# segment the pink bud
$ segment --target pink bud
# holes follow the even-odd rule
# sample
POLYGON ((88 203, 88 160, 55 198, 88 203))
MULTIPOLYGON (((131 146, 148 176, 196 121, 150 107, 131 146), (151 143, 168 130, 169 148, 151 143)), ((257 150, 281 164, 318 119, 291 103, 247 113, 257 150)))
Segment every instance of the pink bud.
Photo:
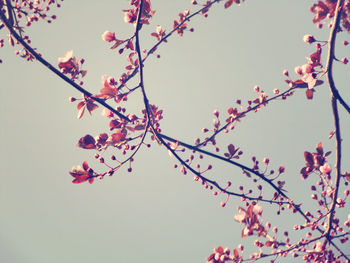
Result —
POLYGON ((284 166, 280 166, 279 169, 279 173, 284 173, 285 171, 285 167, 284 166))
POLYGON ((341 59, 341 61, 343 64, 347 64, 348 63, 348 59, 345 57, 341 59))
POLYGON ((313 37, 315 36, 310 35, 306 35, 303 37, 303 41, 306 43, 310 44, 316 41, 317 40, 313 37))
POLYGON ((106 31, 102 34, 102 39, 107 42, 111 42, 115 40, 116 40, 115 34, 114 32, 106 31))
POLYGON ((289 74, 288 70, 284 70, 283 72, 283 76, 284 75, 288 77, 289 75, 289 74))
POLYGON ((349 42, 345 40, 344 42, 343 40, 343 45, 346 46, 350 43, 349 42))
POLYGON ((218 118, 219 116, 219 111, 218 110, 214 110, 213 115, 214 113, 214 116, 218 118))
POLYGON ((294 67, 296 68, 294 69, 296 74, 301 75, 302 75, 303 71, 301 67, 300 66, 296 66, 298 67, 294 67))

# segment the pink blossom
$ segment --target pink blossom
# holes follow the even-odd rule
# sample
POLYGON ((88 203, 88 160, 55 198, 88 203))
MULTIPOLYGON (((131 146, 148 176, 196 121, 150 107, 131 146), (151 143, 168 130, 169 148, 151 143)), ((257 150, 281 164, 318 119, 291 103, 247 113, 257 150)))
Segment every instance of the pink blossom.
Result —
POLYGON ((320 167, 320 171, 324 174, 330 174, 332 170, 332 168, 328 165, 330 164, 326 163, 324 165, 320 167))
POLYGON ((114 32, 106 31, 102 34, 102 39, 107 42, 111 42, 115 40, 116 40, 115 34, 114 32))
POLYGON ((313 66, 309 64, 304 64, 304 66, 303 64, 301 68, 303 73, 303 74, 308 73, 312 73, 314 70, 313 66))
POLYGON ((315 250, 317 252, 323 252, 325 248, 324 244, 320 242, 317 242, 315 250))
POLYGON ((298 67, 295 67, 295 73, 299 75, 302 75, 303 71, 301 67, 300 66, 296 66, 298 67))

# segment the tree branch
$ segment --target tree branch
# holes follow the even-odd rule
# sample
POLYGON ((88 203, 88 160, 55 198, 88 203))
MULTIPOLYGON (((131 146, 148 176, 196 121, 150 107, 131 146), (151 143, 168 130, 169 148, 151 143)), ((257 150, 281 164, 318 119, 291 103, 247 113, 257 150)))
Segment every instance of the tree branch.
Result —
MULTIPOLYGON (((17 33, 10 24, 5 16, 1 11, 0 14, 0 18, 11 34, 32 56, 52 72, 72 86, 77 90, 95 101, 111 111, 115 114, 120 118, 126 121, 130 122, 130 120, 124 115, 115 110, 114 108, 107 104, 104 100, 97 98, 94 97, 92 93, 89 92, 73 81, 63 74, 57 69, 53 66, 47 61, 24 41, 17 33)), ((10 9, 9 12, 11 11, 10 9)))

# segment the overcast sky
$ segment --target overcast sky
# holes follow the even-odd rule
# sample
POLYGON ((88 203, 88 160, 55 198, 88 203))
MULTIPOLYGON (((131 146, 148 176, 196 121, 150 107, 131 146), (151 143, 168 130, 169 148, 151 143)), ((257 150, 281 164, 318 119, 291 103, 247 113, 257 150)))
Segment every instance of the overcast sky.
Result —
MULTIPOLYGON (((94 153, 76 147, 79 138, 87 134, 95 135, 108 131, 108 120, 101 116, 101 108, 95 111, 91 118, 88 114, 78 121, 76 104, 68 101, 69 96, 81 97, 77 92, 38 63, 25 61, 14 55, 14 49, 7 47, 0 49, 0 57, 4 62, 0 66, 2 108, 0 112, 2 145, 0 149, 1 166, 0 203, 0 261, 8 263, 117 262, 128 263, 146 262, 187 263, 204 262, 214 246, 222 245, 232 249, 242 242, 249 249, 250 238, 240 239, 242 226, 233 220, 241 201, 232 197, 224 209, 219 204, 227 198, 223 195, 215 196, 193 180, 193 175, 183 175, 172 167, 175 162, 163 148, 154 143, 150 149, 142 149, 135 158, 132 174, 127 172, 127 167, 121 169, 113 176, 91 184, 71 184, 72 178, 68 173, 72 166, 79 165, 86 159, 96 171, 105 169, 93 157, 94 153)), ((282 90, 288 88, 281 73, 287 68, 295 79, 294 67, 306 63, 306 57, 315 49, 302 41, 304 34, 313 33, 317 39, 327 40, 327 30, 317 30, 309 10, 312 1, 289 1, 285 0, 259 1, 248 0, 239 7, 234 5, 225 11, 222 3, 213 6, 207 19, 199 15, 189 23, 195 32, 186 32, 182 38, 174 36, 157 50, 161 58, 152 57, 145 63, 145 87, 151 102, 163 110, 162 131, 166 134, 190 143, 202 136, 201 129, 212 125, 213 111, 218 108, 225 121, 226 111, 238 98, 245 102, 256 96, 253 87, 258 84, 270 96, 275 88, 282 90)), ((260 160, 268 156, 274 169, 281 165, 286 167, 284 178, 289 194, 299 203, 305 203, 305 210, 314 208, 316 204, 309 200, 311 181, 302 181, 299 172, 304 165, 303 152, 314 150, 317 143, 322 141, 326 150, 334 150, 332 141, 327 140, 333 128, 328 87, 324 85, 317 89, 313 101, 306 100, 304 90, 285 101, 275 101, 259 112, 248 116, 231 133, 217 137, 222 155, 230 142, 244 150, 242 162, 250 167, 253 154, 260 160)), ((114 31, 119 39, 131 37, 134 27, 124 23, 122 10, 128 8, 128 1, 64 1, 61 8, 52 10, 58 19, 51 24, 41 22, 28 29, 33 45, 52 64, 57 65, 57 59, 73 48, 75 57, 86 59, 84 66, 87 71, 84 88, 96 94, 102 87, 101 76, 105 74, 118 78, 127 64, 126 58, 109 49, 110 45, 101 39, 101 34, 106 30, 114 31)), ((141 32, 142 48, 150 49, 156 40, 150 35, 159 24, 169 32, 178 13, 186 9, 197 10, 188 0, 165 1, 153 0, 152 5, 156 13, 149 26, 145 26, 141 32)), ((200 162, 203 167, 212 164, 214 168, 208 176, 222 182, 232 180, 234 190, 246 183, 239 169, 206 159, 200 162)), ((270 209, 264 207, 264 222, 269 221, 283 230, 290 230, 295 223, 302 223, 302 219, 287 212, 276 218, 277 206, 270 209)), ((336 84, 348 99, 349 66, 336 65, 336 84)), ((128 111, 140 114, 143 99, 136 93, 124 105, 128 111)), ((344 135, 344 170, 349 169, 350 143, 344 135)), ((343 135, 350 134, 349 118, 341 111, 343 135)), ((348 48, 339 47, 340 58, 349 54, 348 48)), ((7 38, 6 31, 1 29, 0 38, 7 38)), ((339 40, 346 39, 347 35, 341 35, 339 40)), ((330 163, 335 159, 331 154, 330 163)))

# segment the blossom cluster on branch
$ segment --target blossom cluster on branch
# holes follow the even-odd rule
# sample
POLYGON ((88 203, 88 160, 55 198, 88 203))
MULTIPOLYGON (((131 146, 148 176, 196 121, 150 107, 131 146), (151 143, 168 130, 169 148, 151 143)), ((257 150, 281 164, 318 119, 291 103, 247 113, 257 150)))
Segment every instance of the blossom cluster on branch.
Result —
MULTIPOLYGON (((341 169, 342 141, 338 108, 341 107, 350 115, 350 107, 337 88, 333 79, 333 63, 338 62, 345 65, 349 60, 345 57, 340 59, 335 56, 336 35, 342 32, 350 32, 350 0, 334 0, 316 1, 310 8, 310 12, 314 14, 313 22, 321 29, 327 22, 330 31, 328 40, 319 40, 314 35, 306 34, 303 40, 306 44, 314 45, 315 49, 307 58, 307 63, 295 67, 295 78, 286 70, 282 71, 285 78, 285 89, 274 89, 271 95, 258 86, 254 86, 255 96, 245 101, 237 98, 234 105, 228 105, 226 113, 222 114, 218 110, 214 110, 213 126, 201 129, 204 136, 198 136, 192 145, 162 133, 161 124, 163 117, 163 110, 149 101, 145 84, 143 68, 147 66, 147 59, 155 53, 159 45, 163 45, 168 42, 175 36, 183 37, 186 32, 195 32, 190 25, 191 19, 198 16, 208 17, 215 4, 220 4, 220 0, 190 1, 195 11, 188 9, 178 13, 178 17, 174 18, 172 28, 166 29, 158 24, 150 37, 157 42, 148 49, 141 49, 140 35, 144 26, 151 25, 152 17, 157 13, 152 8, 151 0, 131 0, 128 9, 122 10, 125 23, 133 25, 133 33, 127 39, 119 39, 118 33, 106 29, 100 37, 106 42, 111 50, 126 57, 127 64, 123 73, 118 76, 102 75, 100 91, 90 92, 82 87, 84 83, 82 80, 88 71, 82 67, 86 59, 74 57, 72 49, 58 59, 57 68, 48 62, 31 44, 29 37, 25 35, 25 28, 42 18, 49 23, 57 17, 49 14, 51 4, 60 7, 58 1, 0 0, 0 33, 8 30, 8 41, 11 46, 21 46, 21 51, 15 51, 28 61, 38 61, 82 94, 81 98, 70 97, 71 102, 77 103, 78 119, 82 118, 87 111, 92 116, 97 108, 103 107, 102 115, 109 120, 108 128, 111 133, 102 132, 96 135, 87 134, 78 139, 77 146, 93 152, 93 156, 105 169, 101 172, 96 171, 84 160, 81 165, 73 166, 69 173, 76 184, 87 182, 92 183, 96 180, 115 175, 123 166, 132 173, 132 165, 138 152, 141 147, 151 148, 151 144, 144 142, 147 137, 157 144, 163 146, 176 161, 174 166, 180 173, 192 175, 195 181, 215 196, 222 195, 227 199, 220 204, 224 208, 231 197, 236 197, 243 202, 234 218, 242 227, 241 237, 255 236, 254 246, 257 252, 245 255, 242 243, 233 249, 217 246, 207 258, 207 263, 242 262, 251 262, 270 257, 272 263, 279 257, 298 257, 305 262, 349 262, 350 257, 340 244, 348 244, 350 233, 350 215, 345 221, 337 216, 337 212, 345 207, 349 194, 348 184, 350 173, 341 169), (280 165, 275 169, 271 168, 271 160, 267 157, 260 159, 252 155, 252 164, 245 164, 240 160, 244 152, 242 147, 231 143, 226 145, 227 151, 221 155, 217 142, 219 135, 231 132, 246 118, 263 109, 273 102, 283 101, 303 90, 308 100, 316 99, 315 91, 326 82, 329 86, 334 126, 331 136, 334 140, 335 170, 328 158, 332 151, 325 151, 321 142, 317 144, 315 152, 304 151, 305 166, 300 171, 302 179, 317 178, 317 183, 310 187, 311 193, 310 197, 315 203, 314 211, 306 211, 301 204, 289 196, 286 183, 280 176, 286 172, 285 165, 280 165), (294 226, 294 231, 306 231, 306 236, 292 241, 287 230, 281 231, 269 222, 263 223, 263 205, 275 205, 279 210, 288 210, 291 215, 301 217, 306 222, 294 226), (207 160, 215 160, 232 166, 240 171, 250 180, 254 190, 240 186, 238 190, 234 190, 230 181, 220 184, 210 174, 216 171, 211 164, 203 166, 203 158, 207 160), (141 92, 143 109, 141 112, 129 112, 122 102, 126 102, 134 92, 141 92), (128 83, 130 79, 138 79, 135 87, 128 83), (265 192, 265 188, 272 190, 272 196, 265 192)), ((228 8, 240 5, 244 1, 236 0, 226 0, 223 8, 228 8)), ((4 39, 0 39, 0 48, 5 44, 4 39)), ((344 40, 343 45, 347 46, 348 42, 344 40)))

